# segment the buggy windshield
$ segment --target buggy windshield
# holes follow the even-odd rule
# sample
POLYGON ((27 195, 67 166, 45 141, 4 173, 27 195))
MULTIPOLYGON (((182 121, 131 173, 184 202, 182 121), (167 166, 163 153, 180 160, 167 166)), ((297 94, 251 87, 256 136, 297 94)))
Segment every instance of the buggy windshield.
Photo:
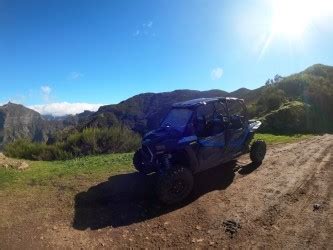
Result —
POLYGON ((170 127, 180 132, 183 132, 188 122, 192 115, 193 111, 189 109, 181 108, 173 108, 175 109, 171 109, 163 121, 161 125, 161 127, 170 127))

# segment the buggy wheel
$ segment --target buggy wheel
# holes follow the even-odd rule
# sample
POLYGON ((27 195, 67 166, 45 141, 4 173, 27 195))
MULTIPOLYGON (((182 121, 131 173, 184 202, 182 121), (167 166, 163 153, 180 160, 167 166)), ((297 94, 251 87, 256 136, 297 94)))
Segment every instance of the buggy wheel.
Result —
POLYGON ((266 145, 265 141, 261 140, 257 140, 253 142, 250 149, 250 158, 252 162, 257 163, 261 163, 263 160, 265 156, 266 152, 266 145))
POLYGON ((136 170, 141 173, 144 173, 144 164, 141 152, 141 150, 137 150, 134 155, 133 160, 133 164, 136 170))
POLYGON ((192 190, 194 181, 192 172, 188 169, 179 165, 178 167, 173 167, 164 173, 159 176, 159 180, 157 186, 157 193, 159 200, 168 205, 174 204, 182 201, 189 195, 192 190))

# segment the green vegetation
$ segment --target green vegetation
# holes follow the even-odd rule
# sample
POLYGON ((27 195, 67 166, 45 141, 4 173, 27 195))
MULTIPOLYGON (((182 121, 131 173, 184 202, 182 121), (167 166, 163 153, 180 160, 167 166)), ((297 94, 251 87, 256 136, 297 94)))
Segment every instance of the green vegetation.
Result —
POLYGON ((278 109, 286 100, 285 93, 284 91, 280 89, 275 86, 267 86, 263 91, 260 97, 257 102, 256 108, 257 110, 255 111, 259 114, 262 114, 270 111, 278 109))
POLYGON ((321 65, 315 65, 302 72, 285 78, 279 77, 275 80, 269 80, 258 96, 256 101, 249 106, 250 116, 258 118, 264 122, 260 132, 281 134, 304 133, 310 133, 333 132, 333 67, 321 65))
POLYGON ((33 160, 63 160, 67 159, 72 158, 71 154, 66 152, 61 148, 64 147, 60 144, 51 145, 47 145, 43 143, 32 142, 28 140, 24 139, 19 139, 14 142, 7 145, 6 146, 4 151, 5 155, 14 158, 33 160))
POLYGON ((0 168, 0 188, 3 188, 9 185, 14 184, 20 187, 33 186, 37 185, 42 186, 47 186, 57 182, 59 179, 78 182, 83 175, 87 179, 92 180, 122 172, 127 172, 132 170, 132 153, 125 153, 121 154, 111 154, 96 156, 88 156, 65 161, 55 161, 51 162, 41 161, 37 161, 29 162, 30 167, 24 171, 20 171, 11 169, 0 168))
POLYGON ((275 110, 270 112, 261 118, 263 124, 261 128, 261 132, 262 131, 270 133, 275 133, 277 132, 285 134, 302 133, 306 133, 311 131, 312 129, 309 123, 309 120, 312 116, 310 106, 302 102, 296 101, 288 102, 284 104, 279 108, 275 110))
POLYGON ((18 140, 7 145, 4 151, 5 155, 15 158, 21 158, 31 160, 62 160, 89 155, 130 152, 136 150, 140 144, 140 136, 124 126, 115 126, 111 128, 87 128, 80 132, 78 131, 69 133, 60 140, 56 140, 53 144, 49 145, 40 143, 33 142, 26 140, 18 140))
POLYGON ((264 134, 255 134, 255 135, 254 139, 256 140, 260 139, 265 141, 268 144, 287 143, 295 142, 298 141, 306 139, 312 136, 313 135, 308 134, 304 134, 286 135, 282 135, 264 134))

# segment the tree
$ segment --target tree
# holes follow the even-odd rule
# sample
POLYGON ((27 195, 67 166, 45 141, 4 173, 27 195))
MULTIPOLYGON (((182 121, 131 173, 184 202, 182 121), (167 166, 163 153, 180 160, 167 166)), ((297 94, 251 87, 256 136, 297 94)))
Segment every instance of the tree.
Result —
POLYGON ((270 86, 272 85, 266 87, 262 94, 257 102, 258 110, 262 112, 274 110, 280 107, 281 105, 285 100, 285 95, 284 91, 274 86, 270 86))
POLYGON ((281 76, 277 74, 276 74, 274 78, 274 83, 277 83, 283 80, 284 78, 281 76))

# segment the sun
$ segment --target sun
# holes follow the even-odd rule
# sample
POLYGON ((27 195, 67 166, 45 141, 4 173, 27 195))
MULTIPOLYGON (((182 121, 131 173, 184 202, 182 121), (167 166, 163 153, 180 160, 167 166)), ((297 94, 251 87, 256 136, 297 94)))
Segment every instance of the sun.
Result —
POLYGON ((310 34, 318 34, 319 31, 317 27, 316 27, 318 23, 323 23, 323 21, 332 20, 333 16, 333 0, 263 0, 268 3, 270 8, 269 12, 271 15, 269 20, 266 20, 267 24, 267 32, 265 35, 259 57, 260 59, 266 52, 266 51, 274 40, 284 41, 288 41, 290 45, 295 45, 304 44, 307 39, 311 38, 310 34))
POLYGON ((276 0, 272 2, 273 6, 273 11, 271 27, 271 31, 274 36, 283 36, 289 39, 298 39, 302 37, 306 30, 310 28, 313 17, 315 13, 313 12, 316 10, 315 1, 313 0, 276 0))

